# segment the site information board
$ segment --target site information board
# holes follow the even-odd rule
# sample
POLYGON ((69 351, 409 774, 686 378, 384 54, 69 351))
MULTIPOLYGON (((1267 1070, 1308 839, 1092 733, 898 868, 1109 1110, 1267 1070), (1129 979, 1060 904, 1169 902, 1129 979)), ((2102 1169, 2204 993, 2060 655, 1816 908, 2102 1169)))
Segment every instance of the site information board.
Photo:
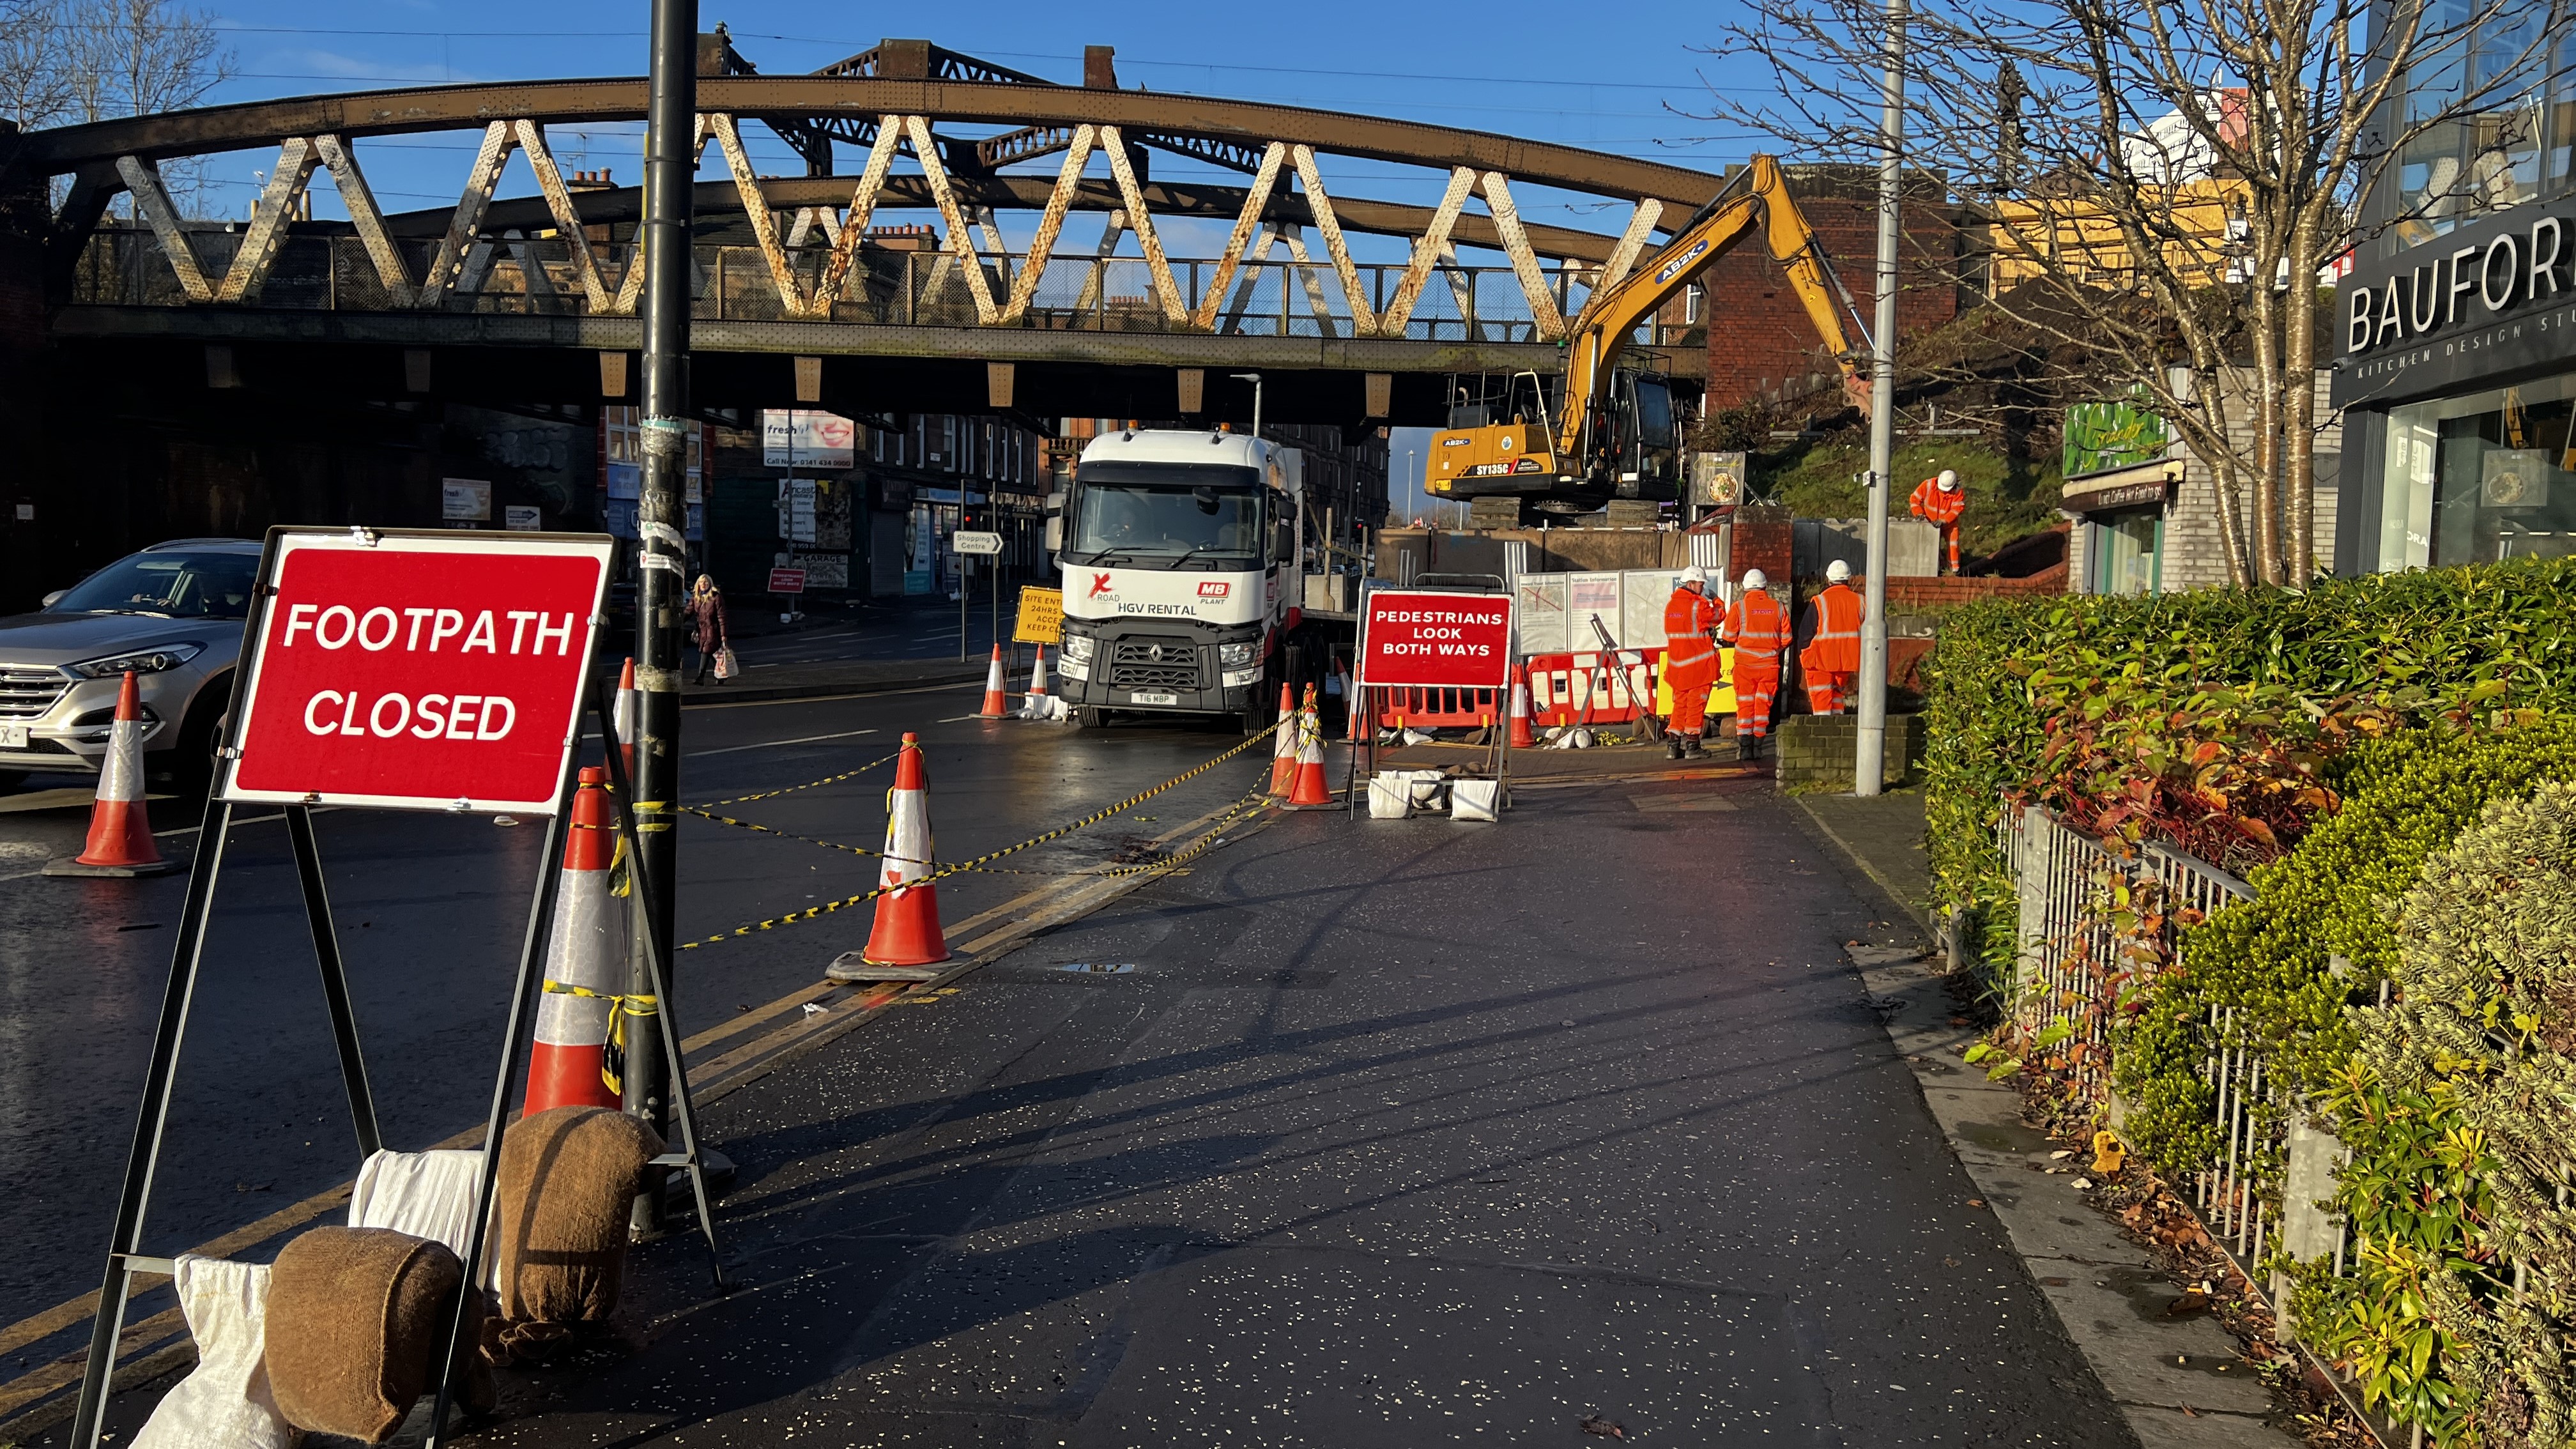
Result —
POLYGON ((1512 600, 1509 595, 1381 588, 1369 591, 1362 611, 1356 681, 1364 687, 1503 688, 1508 684, 1512 635, 1512 600))
POLYGON ((263 561, 263 596, 246 661, 222 797, 231 800, 484 812, 552 813, 577 726, 615 543, 605 535, 371 533, 362 531, 277 530, 263 561))

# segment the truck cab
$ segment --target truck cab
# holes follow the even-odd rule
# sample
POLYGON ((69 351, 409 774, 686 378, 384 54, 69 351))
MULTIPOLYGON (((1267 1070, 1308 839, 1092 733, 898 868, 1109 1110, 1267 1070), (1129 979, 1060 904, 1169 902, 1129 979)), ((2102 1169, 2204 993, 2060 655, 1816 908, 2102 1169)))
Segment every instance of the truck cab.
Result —
POLYGON ((1302 453, 1243 433, 1132 430, 1104 435, 1085 447, 1050 532, 1063 585, 1063 627, 1057 688, 1089 725, 1110 711, 1237 715, 1250 730, 1273 720, 1280 680, 1305 674, 1285 659, 1301 620, 1304 542, 1302 453))

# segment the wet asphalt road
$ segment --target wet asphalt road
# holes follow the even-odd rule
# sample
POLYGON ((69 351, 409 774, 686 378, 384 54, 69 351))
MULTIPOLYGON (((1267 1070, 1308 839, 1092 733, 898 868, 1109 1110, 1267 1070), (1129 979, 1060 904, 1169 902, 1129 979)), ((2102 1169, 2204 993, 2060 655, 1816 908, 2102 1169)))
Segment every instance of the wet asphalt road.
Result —
MULTIPOLYGON (((0 1243, 0 1326, 95 1288, 187 879, 59 881, 34 874, 46 858, 76 852, 87 816, 78 810, 0 814, 0 1243)), ((357 1159, 286 839, 272 812, 254 811, 234 831, 150 1222, 151 1252, 182 1250, 349 1178, 357 1159)), ((315 817, 387 1144, 421 1148, 482 1120, 544 824, 339 811, 315 817)), ((683 800, 704 801, 821 778, 891 754, 906 728, 925 737, 938 845, 956 860, 1014 842, 1197 765, 1238 741, 1226 728, 1117 726, 1103 733, 965 719, 980 704, 980 686, 941 686, 856 699, 689 707, 684 718, 683 800)), ((680 931, 691 938, 863 891, 875 883, 873 860, 683 817, 680 931)), ((861 909, 681 955, 677 990, 683 1034, 812 983, 832 956, 864 943, 870 915, 861 909)), ((1081 868, 1235 797, 1267 767, 1262 750, 1100 826, 1000 864, 1038 870, 1081 868)), ((887 768, 848 782, 727 810, 785 830, 874 848, 882 845, 887 768)), ((1022 894, 1045 877, 978 873, 939 886, 951 921, 1022 894)), ((74 1346, 60 1335, 0 1364, 0 1377, 74 1346)), ((182 833, 194 820, 160 803, 153 824, 182 833)), ((193 833, 163 834, 163 852, 187 860, 193 833)), ((779 649, 819 647, 799 637, 763 642, 754 664, 779 649)), ((33 777, 27 790, 81 783, 69 777, 33 777)))
POLYGON ((484 1445, 1581 1445, 1616 1424, 1629 1441, 1681 1445, 2135 1445, 1939 1136, 1840 954, 1846 939, 1894 940, 1885 903, 1829 862, 1760 783, 1654 782, 1529 792, 1501 827, 1290 816, 965 979, 958 995, 889 1016, 714 1106, 708 1124, 743 1172, 720 1217, 734 1293, 713 1297, 694 1238, 640 1249, 622 1319, 641 1352, 601 1369, 520 1378, 484 1445))

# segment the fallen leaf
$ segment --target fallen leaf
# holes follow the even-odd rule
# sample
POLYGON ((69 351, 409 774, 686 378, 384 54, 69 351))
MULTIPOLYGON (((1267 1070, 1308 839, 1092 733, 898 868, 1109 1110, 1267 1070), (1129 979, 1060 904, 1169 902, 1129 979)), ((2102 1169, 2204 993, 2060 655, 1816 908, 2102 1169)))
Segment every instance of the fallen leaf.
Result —
POLYGON ((1972 1024, 1969 1018, 1962 1016, 1953 1016, 1948 1019, 1948 1024, 1953 1027, 1966 1027, 1972 1024))
POLYGON ((2084 1191, 2092 1189, 2094 1184, 2089 1178, 2076 1177, 2071 1185, 2078 1191, 2084 1191))
POLYGON ((2115 1175, 2123 1169, 2126 1149, 2114 1133, 2104 1130, 2096 1133, 2093 1139, 2094 1157, 2091 1170, 2106 1176, 2115 1175))
POLYGON ((1967 1205, 1978 1208, 1982 1208, 1987 1205, 1983 1199, 1972 1198, 1968 1200, 1967 1205))
POLYGON ((1610 1438, 1624 1441, 1628 1437, 1624 1426, 1597 1415, 1588 1415, 1579 1422, 1579 1426, 1586 1435, 1610 1438))
POLYGON ((2187 1290, 2165 1309, 2165 1316, 2176 1317, 2206 1309, 2211 1301, 2209 1295, 2197 1288, 2187 1290))
POLYGON ((2075 1155, 2072 1149, 2060 1149, 2052 1151, 2050 1155, 2053 1160, 2061 1160, 2069 1158, 2075 1155))

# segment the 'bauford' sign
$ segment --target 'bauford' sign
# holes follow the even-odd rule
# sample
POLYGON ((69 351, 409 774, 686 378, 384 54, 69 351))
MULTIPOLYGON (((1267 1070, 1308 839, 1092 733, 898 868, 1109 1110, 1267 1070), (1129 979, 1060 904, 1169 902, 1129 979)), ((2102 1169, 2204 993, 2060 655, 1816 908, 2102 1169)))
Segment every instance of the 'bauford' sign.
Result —
POLYGON ((2357 265, 2338 290, 2339 365, 2332 379, 2332 401, 2337 407, 2410 398, 2507 370, 2576 354, 2576 220, 2528 206, 2456 230, 2386 259, 2357 265))

